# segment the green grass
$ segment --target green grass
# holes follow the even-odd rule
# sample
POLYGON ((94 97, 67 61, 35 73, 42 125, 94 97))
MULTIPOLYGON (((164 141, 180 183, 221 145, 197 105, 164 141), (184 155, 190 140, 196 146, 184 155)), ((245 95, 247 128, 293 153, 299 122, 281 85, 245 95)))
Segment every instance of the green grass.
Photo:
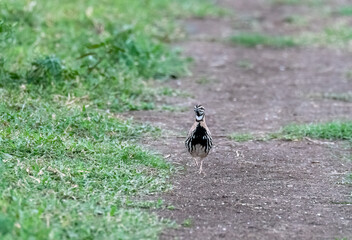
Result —
POLYGON ((192 227, 193 223, 192 219, 188 218, 189 219, 185 219, 182 223, 181 225, 184 227, 189 227, 187 228, 192 227))
POLYGON ((342 16, 352 16, 352 7, 350 4, 349 6, 345 6, 338 8, 336 12, 338 12, 336 13, 342 16))
POLYGON ((161 105, 161 110, 165 111, 174 112, 187 112, 185 111, 189 110, 189 108, 184 106, 180 106, 168 105, 163 105, 162 107, 161 105))
POLYGON ((325 0, 270 0, 272 3, 277 4, 294 5, 304 5, 315 6, 319 6, 325 2, 325 0))
POLYGON ((229 136, 230 139, 235 141, 238 142, 242 142, 249 141, 254 139, 254 136, 252 134, 244 133, 234 133, 229 136))
POLYGON ((10 0, 0 4, 0 239, 157 239, 159 233, 166 227, 175 225, 142 209, 163 206, 163 201, 143 201, 143 196, 170 189, 169 176, 176 170, 159 155, 147 150, 137 143, 141 137, 158 135, 161 131, 148 125, 136 124, 130 121, 117 118, 115 113, 128 110, 151 109, 157 96, 181 94, 167 89, 152 89, 161 81, 187 74, 188 60, 181 57, 179 50, 171 48, 167 43, 184 35, 176 20, 181 17, 215 15, 220 13, 210 2, 199 0, 170 2, 166 0, 135 1, 123 0, 40 1, 10 0))
POLYGON ((352 141, 352 121, 333 121, 333 122, 309 124, 292 124, 285 127, 282 130, 276 137, 281 137, 287 139, 299 139, 304 137, 308 137, 317 139, 338 140, 345 140, 352 141))
POLYGON ((303 45, 322 46, 327 46, 331 47, 344 48, 347 50, 351 50, 350 45, 352 38, 352 31, 347 22, 343 21, 339 21, 332 25, 328 26, 321 32, 304 32, 297 38, 297 42, 303 45))
POLYGON ((231 10, 224 8, 218 6, 214 4, 217 1, 209 0, 211 1, 194 0, 190 1, 184 0, 179 0, 173 3, 169 3, 170 7, 174 13, 175 14, 179 17, 186 17, 184 18, 191 17, 201 18, 210 17, 220 17, 233 16, 234 14, 231 10))
POLYGON ((141 136, 158 130, 146 125, 134 125, 130 122, 118 119, 110 114, 76 106, 68 108, 58 105, 45 103, 38 99, 32 99, 24 93, 19 94, 2 90, 1 95, 0 114, 0 141, 1 145, 0 156, 0 222, 7 223, 0 228, 0 239, 114 239, 118 236, 124 239, 143 239, 156 238, 158 233, 166 226, 170 226, 170 222, 162 221, 156 216, 138 210, 151 204, 131 203, 128 197, 163 191, 169 188, 168 177, 173 170, 172 166, 164 161, 161 157, 138 146, 135 142, 141 136))
POLYGON ((352 80, 352 71, 347 71, 344 75, 345 78, 350 81, 352 80))
POLYGON ((339 101, 348 102, 352 102, 352 93, 348 92, 346 93, 326 93, 322 95, 323 98, 335 100, 339 101))
POLYGON ((348 174, 348 175, 347 179, 349 180, 347 180, 348 182, 348 183, 352 184, 352 173, 348 174))
POLYGON ((239 142, 243 142, 252 140, 256 140, 265 141, 273 139, 281 139, 292 140, 301 139, 307 137, 315 139, 338 140, 343 140, 352 141, 352 121, 333 121, 331 122, 321 123, 299 124, 291 124, 284 127, 278 132, 270 133, 263 137, 257 138, 249 133, 234 133, 229 136, 229 138, 235 141, 239 142))
POLYGON ((258 33, 250 33, 242 32, 230 37, 230 41, 235 44, 240 45, 247 47, 265 46, 268 47, 278 48, 293 47, 297 45, 296 41, 292 38, 288 36, 271 36, 258 33))
POLYGON ((175 210, 177 208, 175 206, 171 205, 167 206, 167 209, 170 210, 175 210))
POLYGON ((164 0, 140 1, 122 1, 105 0, 103 5, 100 1, 92 0, 88 2, 82 0, 71 2, 66 0, 62 2, 42 1, 30 3, 24 0, 18 1, 11 0, 0 4, 0 87, 11 84, 14 88, 24 84, 29 84, 28 90, 34 91, 45 88, 48 93, 48 97, 59 94, 64 97, 71 96, 88 99, 90 103, 100 108, 107 108, 117 111, 149 109, 154 107, 152 103, 154 96, 147 91, 149 79, 167 79, 187 74, 187 60, 181 57, 178 50, 170 48, 166 43, 183 35, 182 30, 175 20, 180 17, 191 16, 202 16, 216 14, 220 10, 207 1, 194 0, 190 1, 182 0, 175 2, 171 2, 164 0))

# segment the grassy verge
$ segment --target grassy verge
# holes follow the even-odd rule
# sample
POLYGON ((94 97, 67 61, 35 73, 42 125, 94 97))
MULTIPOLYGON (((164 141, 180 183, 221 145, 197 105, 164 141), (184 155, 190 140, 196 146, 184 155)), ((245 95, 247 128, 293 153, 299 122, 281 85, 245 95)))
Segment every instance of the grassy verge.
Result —
POLYGON ((21 1, 9 0, 0 4, 0 239, 156 239, 160 231, 171 223, 141 209, 148 207, 158 207, 161 203, 133 201, 134 197, 163 191, 169 188, 168 179, 174 168, 158 155, 149 151, 138 145, 138 139, 148 134, 158 133, 158 129, 115 118, 114 112, 153 108, 155 94, 171 94, 163 89, 153 90, 156 81, 174 78, 187 73, 187 61, 180 56, 178 51, 170 48, 166 43, 183 35, 175 19, 184 16, 204 16, 208 14, 220 14, 211 3, 199 0, 170 2, 165 0, 137 1, 120 0, 88 1, 21 1))

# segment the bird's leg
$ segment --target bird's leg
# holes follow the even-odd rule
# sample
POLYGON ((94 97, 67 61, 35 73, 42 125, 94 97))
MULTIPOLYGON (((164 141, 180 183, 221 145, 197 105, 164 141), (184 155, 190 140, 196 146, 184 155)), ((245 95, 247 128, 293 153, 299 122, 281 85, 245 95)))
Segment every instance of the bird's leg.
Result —
POLYGON ((197 160, 195 157, 193 158, 194 160, 197 167, 199 165, 197 160))
POLYGON ((202 167, 203 161, 203 159, 201 159, 200 165, 199 174, 203 173, 202 167))

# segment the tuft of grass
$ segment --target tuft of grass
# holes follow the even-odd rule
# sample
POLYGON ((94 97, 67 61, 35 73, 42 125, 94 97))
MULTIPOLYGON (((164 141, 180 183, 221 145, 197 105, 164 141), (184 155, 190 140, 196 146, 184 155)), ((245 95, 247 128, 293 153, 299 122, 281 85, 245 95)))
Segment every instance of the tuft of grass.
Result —
POLYGON ((168 105, 164 105, 160 108, 164 111, 175 112, 187 112, 185 111, 189 110, 189 108, 184 106, 178 106, 168 105))
POLYGON ((192 219, 188 218, 189 219, 185 219, 182 223, 181 225, 184 227, 192 227, 193 223, 192 219))
POLYGON ((168 205, 167 208, 169 210, 175 210, 176 208, 176 207, 172 205, 168 205))
POLYGON ((352 183, 352 174, 351 172, 348 176, 348 181, 351 185, 352 183))
POLYGON ((352 16, 352 6, 350 5, 346 6, 344 6, 337 9, 336 12, 338 14, 342 16, 352 16))
POLYGON ((334 47, 345 48, 350 49, 350 45, 352 37, 352 31, 346 22, 342 21, 330 26, 326 27, 322 32, 317 33, 309 32, 303 33, 297 38, 297 42, 303 45, 324 46, 329 46, 334 47))
POLYGON ((288 36, 270 36, 257 33, 250 33, 242 32, 230 37, 230 41, 235 44, 242 45, 248 47, 264 46, 269 47, 278 48, 293 47, 297 45, 297 42, 292 38, 288 36))
POLYGON ((229 136, 230 139, 235 141, 238 142, 242 142, 249 141, 254 139, 254 136, 252 134, 246 133, 234 133, 229 136))
POLYGON ((352 102, 352 93, 348 92, 349 93, 324 93, 322 96, 323 98, 335 100, 339 101, 348 102, 352 102))
POLYGON ((299 139, 305 137, 320 139, 337 140, 345 140, 352 141, 352 121, 334 121, 326 123, 304 124, 300 125, 296 124, 292 124, 285 127, 282 130, 276 137, 281 137, 287 139, 299 139))

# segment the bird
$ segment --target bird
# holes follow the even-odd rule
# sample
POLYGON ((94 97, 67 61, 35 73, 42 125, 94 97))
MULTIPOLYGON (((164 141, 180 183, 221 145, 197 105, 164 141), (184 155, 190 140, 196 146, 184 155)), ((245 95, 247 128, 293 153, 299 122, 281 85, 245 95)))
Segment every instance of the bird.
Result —
POLYGON ((196 165, 199 166, 200 164, 199 171, 200 175, 203 171, 202 167, 204 158, 208 155, 213 145, 213 143, 210 130, 208 128, 205 121, 205 109, 202 105, 198 104, 198 105, 194 106, 195 117, 195 121, 190 129, 186 140, 185 141, 185 145, 187 150, 191 155, 194 159, 196 165))

